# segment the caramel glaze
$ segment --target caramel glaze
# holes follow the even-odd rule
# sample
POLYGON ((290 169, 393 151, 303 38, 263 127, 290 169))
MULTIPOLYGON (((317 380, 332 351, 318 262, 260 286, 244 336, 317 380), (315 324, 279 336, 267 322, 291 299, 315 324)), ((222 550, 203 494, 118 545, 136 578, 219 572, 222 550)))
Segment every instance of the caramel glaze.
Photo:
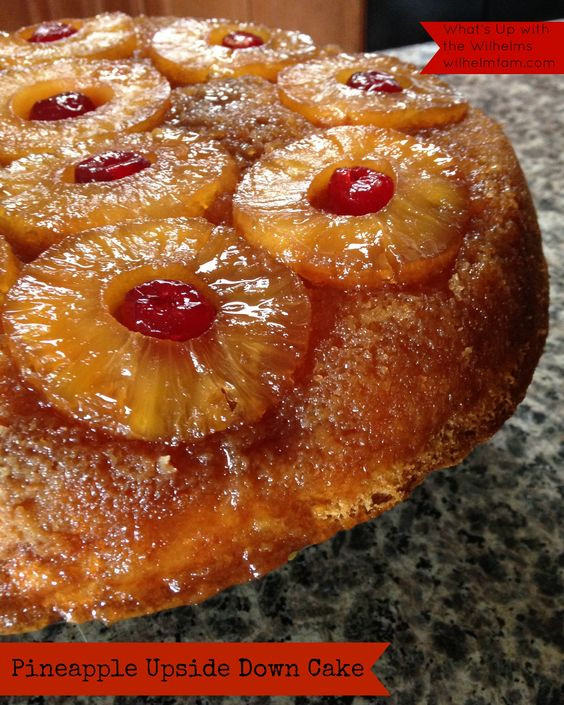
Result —
POLYGON ((268 149, 273 149, 299 139, 315 130, 314 126, 300 115, 285 107, 279 102, 277 88, 271 82, 257 76, 243 76, 236 79, 220 79, 173 89, 171 93, 171 106, 164 123, 197 131, 208 139, 218 140, 235 159, 242 171, 261 156, 268 149))
POLYGON ((523 397, 543 347, 547 326, 547 275, 532 201, 514 153, 499 127, 475 109, 460 124, 419 133, 456 156, 473 192, 471 225, 452 270, 420 289, 340 292, 329 288, 310 287, 315 331, 310 354, 291 393, 257 425, 215 435, 193 446, 171 448, 103 437, 58 415, 22 384, 6 356, 0 389, 2 436, 0 557, 1 561, 0 624, 4 634, 30 630, 61 619, 79 622, 95 618, 111 621, 202 600, 224 588, 257 577, 284 563, 292 552, 377 515, 401 501, 432 470, 455 463, 498 428, 523 397))

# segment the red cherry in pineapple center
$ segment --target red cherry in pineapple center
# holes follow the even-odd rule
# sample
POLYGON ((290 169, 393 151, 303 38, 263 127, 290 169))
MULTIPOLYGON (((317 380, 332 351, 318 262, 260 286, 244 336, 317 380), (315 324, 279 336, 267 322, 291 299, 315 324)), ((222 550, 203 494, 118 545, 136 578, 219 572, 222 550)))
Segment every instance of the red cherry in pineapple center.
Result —
POLYGON ((264 40, 259 36, 249 32, 241 31, 235 31, 228 34, 223 38, 222 43, 223 46, 231 49, 243 49, 260 46, 264 44, 264 40))
POLYGON ((54 21, 50 21, 38 25, 33 33, 27 41, 31 43, 45 43, 57 41, 73 35, 79 31, 74 27, 65 23, 54 21))
POLYGON ((183 281, 155 279, 144 283, 128 291, 122 303, 114 315, 118 321, 131 330, 152 337, 180 342, 200 336, 210 327, 216 316, 215 307, 193 286, 183 281))
POLYGON ((36 102, 32 107, 29 116, 29 120, 44 121, 53 121, 77 117, 83 115, 96 109, 97 106, 93 103, 89 97, 84 94, 73 91, 67 91, 36 102))
POLYGON ((364 166, 357 166, 348 168, 338 168, 332 174, 328 184, 325 196, 325 209, 338 215, 352 215, 357 216, 377 212, 386 206, 394 194, 394 181, 387 175, 364 166))
POLYGON ((151 162, 140 154, 135 152, 121 151, 109 151, 93 155, 83 160, 75 166, 75 183, 83 183, 114 181, 137 173, 151 166, 151 162))
POLYGON ((391 93, 400 92, 404 89, 392 76, 373 70, 372 71, 358 72, 352 74, 347 81, 346 85, 350 87, 370 93, 382 92, 391 93))

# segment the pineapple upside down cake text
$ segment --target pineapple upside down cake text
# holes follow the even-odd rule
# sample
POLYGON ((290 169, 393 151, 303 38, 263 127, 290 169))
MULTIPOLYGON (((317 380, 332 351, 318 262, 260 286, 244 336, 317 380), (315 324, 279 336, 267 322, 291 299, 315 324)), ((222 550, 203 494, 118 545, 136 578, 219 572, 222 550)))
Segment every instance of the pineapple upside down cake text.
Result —
POLYGON ((401 501, 431 471, 457 462, 501 425, 524 395, 546 336, 547 277, 533 205, 515 155, 499 127, 440 80, 388 56, 342 53, 338 47, 318 47, 304 34, 233 21, 138 17, 106 12, 93 18, 50 21, 0 35, 0 496, 0 628, 5 634, 34 629, 57 620, 118 619, 203 600, 222 589, 263 574, 285 562, 293 552, 375 516, 401 501))

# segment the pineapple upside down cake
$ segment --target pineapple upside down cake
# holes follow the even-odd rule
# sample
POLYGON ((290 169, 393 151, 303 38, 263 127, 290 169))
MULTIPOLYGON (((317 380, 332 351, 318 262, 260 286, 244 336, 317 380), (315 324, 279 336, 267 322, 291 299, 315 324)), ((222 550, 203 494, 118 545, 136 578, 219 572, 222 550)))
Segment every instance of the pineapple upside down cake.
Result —
POLYGON ((524 395, 543 346, 547 324, 547 276, 534 209, 514 152, 499 127, 440 80, 395 59, 371 54, 345 54, 336 47, 317 47, 307 35, 233 21, 140 17, 109 13, 89 19, 50 21, 0 36, 0 435, 1 448, 0 627, 5 634, 35 629, 54 621, 114 620, 198 601, 282 565, 293 552, 379 514, 403 500, 430 471, 456 463, 500 427, 524 395))

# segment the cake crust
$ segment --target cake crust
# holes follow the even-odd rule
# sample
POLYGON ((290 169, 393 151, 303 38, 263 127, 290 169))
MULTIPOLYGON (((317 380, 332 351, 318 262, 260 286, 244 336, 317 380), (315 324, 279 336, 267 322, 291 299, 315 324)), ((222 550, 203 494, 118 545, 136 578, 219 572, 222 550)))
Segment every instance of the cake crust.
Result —
POLYGON ((499 428, 524 396, 543 346, 547 328, 547 275, 536 217, 527 185, 512 149, 498 125, 474 108, 458 125, 415 133, 455 155, 471 189, 471 223, 453 268, 422 287, 340 291, 311 285, 313 325, 309 357, 294 390, 257 424, 212 435, 197 444, 173 447, 107 438, 62 417, 22 383, 9 358, 2 352, 0 388, 1 443, 0 494, 4 508, 0 520, 0 631, 12 633, 36 629, 55 621, 115 620, 200 601, 229 586, 255 578, 284 563, 293 552, 378 515, 403 500, 430 471, 456 463, 499 428))

